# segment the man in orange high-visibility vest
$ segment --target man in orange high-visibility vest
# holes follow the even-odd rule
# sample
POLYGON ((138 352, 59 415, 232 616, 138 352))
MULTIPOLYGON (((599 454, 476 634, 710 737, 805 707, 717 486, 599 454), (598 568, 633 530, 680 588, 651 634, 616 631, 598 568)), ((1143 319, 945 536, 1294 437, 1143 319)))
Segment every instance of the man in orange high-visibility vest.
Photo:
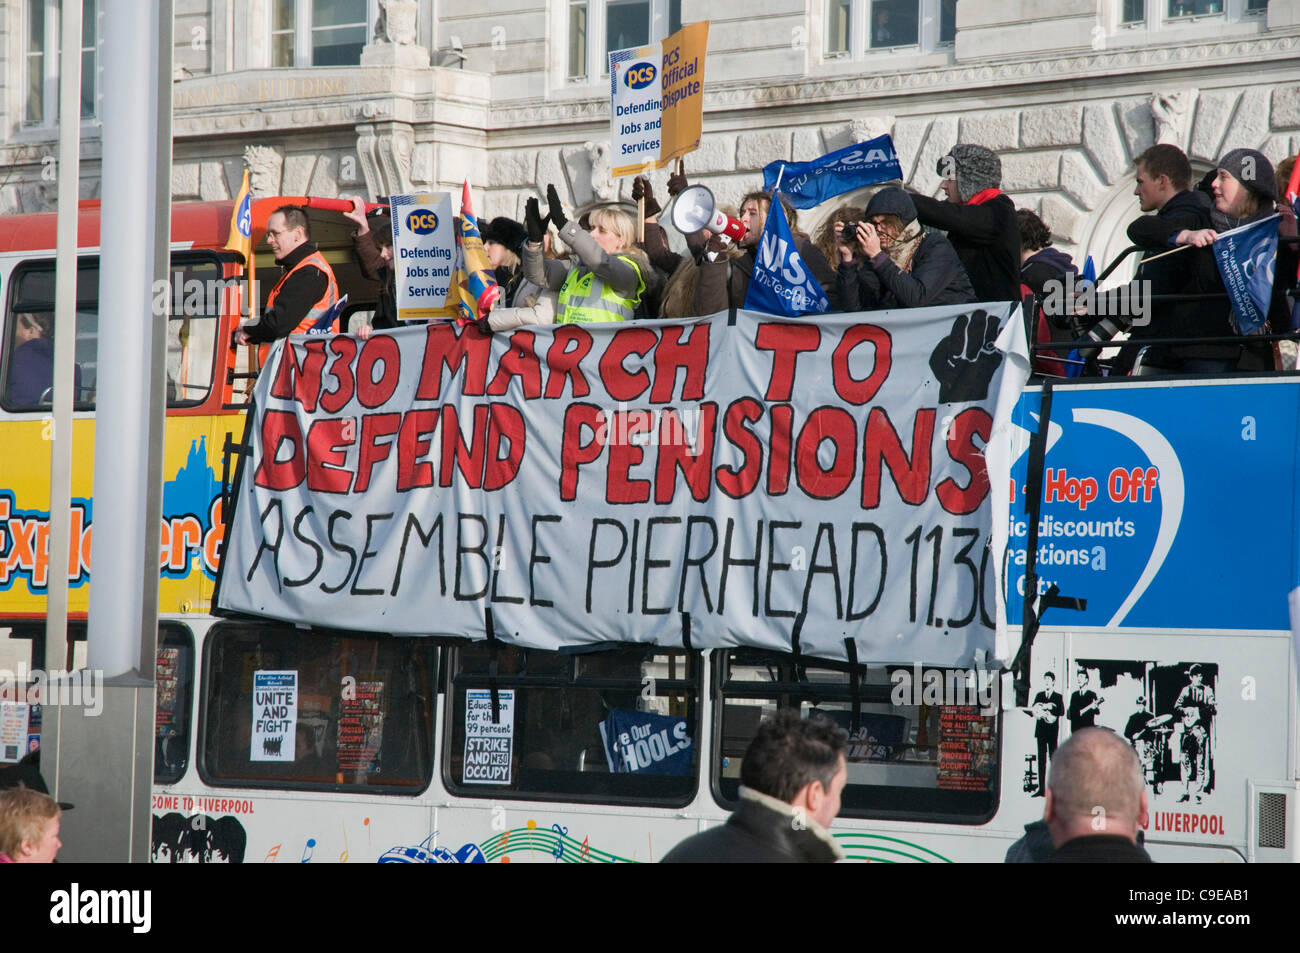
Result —
POLYGON ((338 300, 337 282, 331 268, 315 244, 310 241, 309 223, 305 211, 299 206, 282 206, 270 216, 267 223, 266 238, 283 273, 268 297, 267 307, 257 323, 243 325, 232 334, 233 345, 261 343, 259 351, 260 363, 264 364, 269 350, 269 343, 292 334, 309 332, 338 300))

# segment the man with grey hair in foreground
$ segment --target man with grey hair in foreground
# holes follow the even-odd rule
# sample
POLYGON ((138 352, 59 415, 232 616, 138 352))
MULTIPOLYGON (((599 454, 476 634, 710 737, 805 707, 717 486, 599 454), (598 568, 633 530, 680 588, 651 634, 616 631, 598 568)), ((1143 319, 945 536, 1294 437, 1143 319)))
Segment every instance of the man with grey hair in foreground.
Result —
POLYGON ((1141 765, 1131 746, 1113 731, 1103 728, 1085 728, 1071 735, 1052 761, 1046 796, 1044 818, 1056 849, 1049 863, 1152 863, 1145 849, 1137 844, 1137 833, 1148 821, 1148 806, 1141 765))

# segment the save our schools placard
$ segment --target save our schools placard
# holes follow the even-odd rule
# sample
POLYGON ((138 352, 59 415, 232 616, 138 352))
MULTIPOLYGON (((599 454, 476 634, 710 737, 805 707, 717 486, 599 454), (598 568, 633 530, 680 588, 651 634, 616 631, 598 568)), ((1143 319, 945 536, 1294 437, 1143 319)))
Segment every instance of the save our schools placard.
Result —
POLYGON ((252 711, 253 718, 250 745, 250 760, 256 762, 292 762, 296 757, 295 746, 298 712, 298 674, 296 670, 263 670, 254 672, 252 711))
POLYGON ((390 196, 392 225, 397 316, 399 320, 413 320, 444 316, 452 278, 456 246, 451 199, 448 193, 418 193, 390 196))
POLYGON ((685 718, 618 708, 613 708, 599 726, 608 766, 612 773, 634 773, 685 776, 691 772, 693 758, 692 745, 685 718))
POLYGON ((613 177, 633 175, 660 168, 699 147, 702 129, 703 79, 709 20, 688 25, 659 43, 610 52, 612 172, 613 177))
POLYGON ((498 690, 497 721, 493 720, 492 692, 488 690, 467 690, 466 695, 466 735, 462 783, 510 785, 511 781, 514 722, 514 690, 498 690))

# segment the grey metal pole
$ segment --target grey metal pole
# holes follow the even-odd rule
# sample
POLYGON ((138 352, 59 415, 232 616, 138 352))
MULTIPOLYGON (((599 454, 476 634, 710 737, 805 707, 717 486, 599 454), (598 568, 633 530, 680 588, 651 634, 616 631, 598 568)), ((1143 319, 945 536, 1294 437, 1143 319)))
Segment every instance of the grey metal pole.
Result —
POLYGON ((103 199, 101 209, 102 242, 99 298, 104 317, 99 328, 94 494, 95 501, 87 665, 111 678, 135 671, 139 659, 142 600, 141 572, 149 572, 157 584, 157 565, 145 567, 145 534, 159 535, 158 525, 146 523, 145 503, 151 474, 146 465, 150 414, 157 389, 150 371, 154 219, 155 75, 157 6, 111 3, 105 6, 103 38, 103 199))
POLYGON ((97 398, 94 481, 94 508, 87 665, 90 678, 102 679, 99 703, 61 710, 59 758, 66 795, 79 809, 64 816, 65 856, 74 861, 148 860, 155 701, 154 679, 141 675, 142 657, 153 652, 157 604, 159 516, 149 514, 150 489, 160 483, 165 329, 166 314, 153 316, 155 241, 167 250, 169 224, 155 214, 160 176, 170 179, 170 147, 160 157, 157 100, 163 82, 158 72, 160 43, 171 44, 171 11, 157 4, 141 5, 118 1, 106 4, 103 19, 103 144, 97 398))
MULTIPOLYGON (((55 314, 54 371, 50 473, 50 497, 49 578, 47 591, 45 655, 39 662, 47 672, 67 669, 67 636, 68 590, 66 570, 70 553, 70 520, 73 417, 75 369, 80 120, 82 7, 78 0, 62 4, 59 109, 55 314)), ((57 793, 59 780, 58 741, 60 724, 58 706, 46 706, 42 725, 43 771, 48 782, 57 793)))

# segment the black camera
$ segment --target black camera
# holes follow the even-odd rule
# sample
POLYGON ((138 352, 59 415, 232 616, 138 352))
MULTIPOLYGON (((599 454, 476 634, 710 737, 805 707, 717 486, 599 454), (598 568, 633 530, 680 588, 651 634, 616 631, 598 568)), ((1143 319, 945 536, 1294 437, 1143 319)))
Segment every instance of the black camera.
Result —
POLYGON ((844 223, 841 227, 841 239, 843 243, 853 245, 857 243, 857 230, 860 222, 855 221, 844 223))

